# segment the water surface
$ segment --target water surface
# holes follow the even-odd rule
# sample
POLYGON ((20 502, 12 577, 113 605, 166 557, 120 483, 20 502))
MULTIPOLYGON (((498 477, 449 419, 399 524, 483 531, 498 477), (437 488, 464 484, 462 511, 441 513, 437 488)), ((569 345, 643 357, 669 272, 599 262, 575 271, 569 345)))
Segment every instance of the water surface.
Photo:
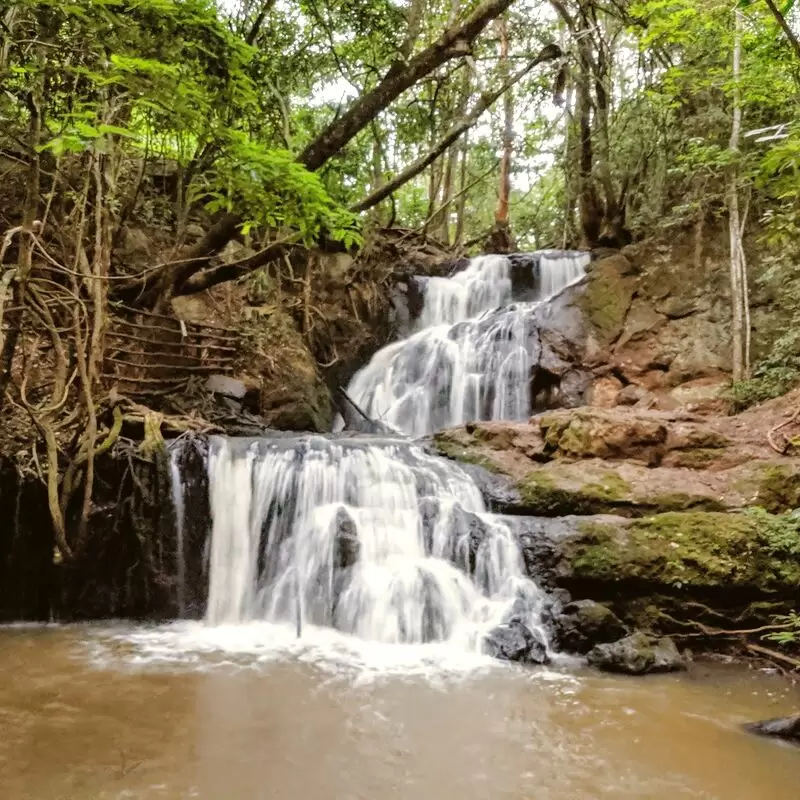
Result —
POLYGON ((287 800, 587 800, 598 798, 720 798, 742 800, 795 800, 800 794, 800 749, 742 733, 740 722, 796 711, 800 694, 778 677, 737 667, 699 666, 687 675, 619 679, 568 666, 531 671, 494 665, 476 656, 449 662, 434 647, 365 646, 331 634, 299 645, 273 625, 210 630, 187 624, 155 629, 81 627, 0 629, 0 783, 4 798, 219 798, 287 800))

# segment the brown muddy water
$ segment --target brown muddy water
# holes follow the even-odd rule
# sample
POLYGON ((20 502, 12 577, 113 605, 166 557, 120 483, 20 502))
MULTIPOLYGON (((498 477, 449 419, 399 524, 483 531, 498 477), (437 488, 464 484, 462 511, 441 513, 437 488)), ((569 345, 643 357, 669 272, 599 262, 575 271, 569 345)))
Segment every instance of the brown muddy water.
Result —
POLYGON ((288 646, 270 629, 218 631, 209 639, 198 625, 150 629, 81 627, 0 628, 0 798, 37 800, 107 798, 232 798, 236 800, 588 800, 596 798, 718 798, 728 800, 798 800, 800 796, 800 749, 742 733, 740 723, 798 710, 800 693, 778 677, 740 667, 698 666, 687 674, 636 679, 607 677, 570 665, 531 671, 476 662, 449 663, 433 650, 389 656, 389 650, 356 653, 332 642, 288 646))

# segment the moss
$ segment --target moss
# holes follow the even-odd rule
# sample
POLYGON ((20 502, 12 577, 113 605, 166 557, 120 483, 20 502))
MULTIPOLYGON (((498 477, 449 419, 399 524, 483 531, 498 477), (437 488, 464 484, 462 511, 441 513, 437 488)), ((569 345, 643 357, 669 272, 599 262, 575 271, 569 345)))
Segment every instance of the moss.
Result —
POLYGON ((721 502, 708 497, 678 492, 671 493, 663 493, 649 496, 642 502, 659 512, 696 510, 697 511, 725 511, 725 506, 721 502))
POLYGON ((764 468, 758 488, 756 504, 773 513, 789 510, 800 507, 800 472, 796 472, 789 467, 777 465, 764 468))
POLYGON ((624 321, 631 304, 635 279, 623 277, 614 264, 599 262, 591 274, 580 302, 583 311, 590 324, 595 328, 597 337, 601 344, 611 344, 621 333, 624 321))
POLYGON ((702 447, 692 448, 675 452, 673 457, 675 466, 682 467, 701 469, 718 460, 723 456, 718 447, 707 446, 709 447, 702 447))
POLYGON ((602 582, 637 581, 677 588, 692 587, 727 589, 746 587, 763 591, 788 590, 790 586, 800 584, 800 562, 772 553, 759 542, 758 523, 751 515, 704 512, 669 512, 644 519, 636 520, 624 526, 588 521, 578 525, 582 536, 573 546, 569 557, 576 578, 602 582))
POLYGON ((617 473, 611 472, 607 472, 601 478, 600 482, 586 484, 581 488, 580 493, 587 496, 610 501, 619 501, 628 499, 631 491, 631 486, 622 478, 617 473))
POLYGON ((481 454, 476 453, 468 447, 450 438, 446 432, 437 434, 433 437, 434 443, 439 453, 444 456, 453 460, 482 467, 488 471, 498 474, 506 474, 503 469, 488 457, 481 454))
POLYGON ((531 472, 521 481, 517 485, 521 500, 527 511, 532 514, 546 516, 601 513, 609 508, 607 502, 597 496, 585 495, 578 491, 572 491, 558 487, 553 476, 545 471, 541 470, 531 472))

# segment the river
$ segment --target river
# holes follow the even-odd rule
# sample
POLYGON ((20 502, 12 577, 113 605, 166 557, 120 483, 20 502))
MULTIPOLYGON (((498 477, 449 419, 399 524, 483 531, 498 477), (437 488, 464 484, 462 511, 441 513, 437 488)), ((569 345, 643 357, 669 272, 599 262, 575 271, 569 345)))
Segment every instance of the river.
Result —
POLYGON ((741 722, 787 713, 797 707, 800 693, 779 677, 739 666, 697 665, 682 675, 619 678, 598 674, 569 663, 546 668, 522 668, 494 663, 478 655, 445 658, 436 646, 368 645, 333 632, 311 631, 308 640, 295 641, 291 630, 269 625, 210 628, 197 622, 152 628, 90 626, 0 627, 0 785, 3 797, 15 800, 122 798, 220 798, 285 800, 554 800, 713 798, 728 800, 795 800, 798 796, 800 749, 741 732, 741 722))

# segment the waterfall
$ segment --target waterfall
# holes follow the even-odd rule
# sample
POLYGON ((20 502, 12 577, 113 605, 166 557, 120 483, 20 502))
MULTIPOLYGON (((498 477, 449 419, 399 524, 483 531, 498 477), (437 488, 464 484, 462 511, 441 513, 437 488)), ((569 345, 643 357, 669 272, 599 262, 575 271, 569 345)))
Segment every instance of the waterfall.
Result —
POLYGON ((429 278, 425 280, 424 303, 415 331, 407 338, 383 348, 352 380, 347 393, 370 417, 414 437, 476 419, 524 419, 531 413, 530 378, 539 356, 534 310, 584 274, 589 254, 543 251, 527 258, 532 272, 529 276, 535 287, 532 301, 513 303, 511 259, 496 255, 473 258, 465 269, 448 278, 429 278))
POLYGON ((209 475, 212 524, 207 622, 214 625, 255 621, 329 627, 373 642, 416 644, 441 641, 465 651, 480 651, 484 634, 514 616, 547 641, 539 621, 543 595, 524 572, 519 546, 507 524, 486 512, 478 486, 460 467, 404 441, 372 437, 334 438, 308 436, 265 440, 211 439, 209 475))
POLYGON ((184 526, 185 508, 183 479, 180 468, 180 450, 174 447, 170 453, 170 467, 171 489, 176 531, 176 566, 177 590, 176 595, 179 617, 184 617, 186 610, 186 573, 184 557, 184 526))

